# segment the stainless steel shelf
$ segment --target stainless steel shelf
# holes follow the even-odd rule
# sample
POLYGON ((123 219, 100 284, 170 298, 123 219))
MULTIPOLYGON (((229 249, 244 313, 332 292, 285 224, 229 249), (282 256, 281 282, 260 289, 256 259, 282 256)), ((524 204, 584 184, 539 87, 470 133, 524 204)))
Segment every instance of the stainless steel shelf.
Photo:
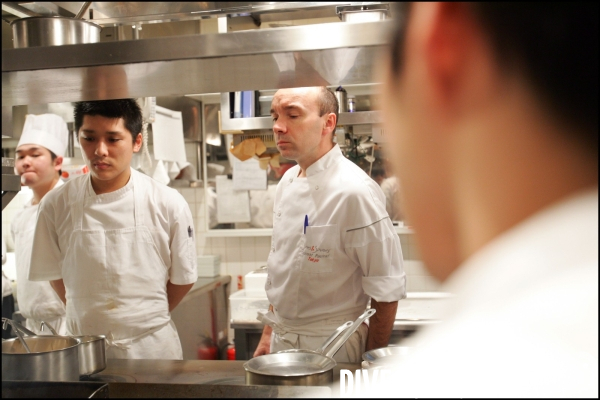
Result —
POLYGON ((128 97, 169 96, 251 90, 266 90, 287 87, 347 85, 373 83, 374 65, 387 41, 389 31, 394 21, 345 22, 243 31, 217 34, 192 35, 74 45, 12 49, 2 49, 2 106, 56 103, 89 100, 102 100, 128 97))

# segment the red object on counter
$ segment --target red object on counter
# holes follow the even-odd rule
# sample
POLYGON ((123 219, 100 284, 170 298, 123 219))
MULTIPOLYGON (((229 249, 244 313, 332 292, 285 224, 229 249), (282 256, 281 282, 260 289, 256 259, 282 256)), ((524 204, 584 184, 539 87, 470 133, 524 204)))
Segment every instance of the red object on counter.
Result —
POLYGON ((243 288, 243 277, 242 275, 238 275, 237 284, 238 290, 242 290, 243 288))
POLYGON ((227 353, 227 359, 230 360, 236 360, 236 354, 235 347, 232 345, 228 348, 227 353))
POLYGON ((201 344, 198 348, 198 359, 201 360, 217 360, 218 358, 218 350, 216 346, 214 345, 207 345, 201 344))

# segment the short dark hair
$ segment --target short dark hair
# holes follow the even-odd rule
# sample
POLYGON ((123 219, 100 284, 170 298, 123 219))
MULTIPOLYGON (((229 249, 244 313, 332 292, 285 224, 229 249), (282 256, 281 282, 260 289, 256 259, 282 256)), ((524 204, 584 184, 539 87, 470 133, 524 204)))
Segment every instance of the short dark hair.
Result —
POLYGON ((137 136, 142 130, 142 112, 137 102, 133 99, 118 99, 116 100, 84 101, 75 103, 74 112, 74 118, 75 132, 78 133, 83 121, 85 115, 93 116, 98 115, 109 118, 123 118, 126 129, 130 131, 134 143, 137 136))
POLYGON ((320 116, 331 113, 335 113, 336 117, 336 127, 337 125, 337 121, 339 117, 338 110, 339 104, 338 106, 338 101, 336 97, 331 90, 325 87, 320 87, 320 91, 319 102, 320 100, 319 110, 320 116))
MULTIPOLYGON (((562 2, 475 2, 467 4, 487 35, 495 53, 497 64, 507 72, 517 71, 529 81, 540 102, 554 115, 575 128, 571 138, 598 155, 598 28, 599 11, 598 3, 562 2)), ((411 10, 409 6, 403 5, 397 9, 398 23, 392 42, 392 69, 397 77, 401 72, 406 22, 411 10)))

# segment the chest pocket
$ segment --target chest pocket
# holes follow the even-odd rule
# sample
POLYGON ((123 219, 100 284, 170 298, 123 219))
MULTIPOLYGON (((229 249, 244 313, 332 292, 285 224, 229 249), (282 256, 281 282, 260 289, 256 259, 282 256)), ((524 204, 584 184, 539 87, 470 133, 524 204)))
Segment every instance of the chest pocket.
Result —
POLYGON ((334 256, 339 243, 339 230, 337 225, 327 225, 325 226, 310 226, 306 228, 306 233, 301 241, 300 258, 300 270, 304 273, 328 273, 332 272, 334 263, 334 256))

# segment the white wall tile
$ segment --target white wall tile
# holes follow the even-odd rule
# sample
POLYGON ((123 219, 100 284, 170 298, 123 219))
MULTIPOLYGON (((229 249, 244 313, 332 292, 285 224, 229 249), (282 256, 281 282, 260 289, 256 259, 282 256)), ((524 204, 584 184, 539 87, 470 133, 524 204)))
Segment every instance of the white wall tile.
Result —
POLYGON ((196 201, 195 198, 195 189, 193 188, 180 188, 181 193, 184 198, 188 203, 190 206, 191 209, 193 204, 194 205, 196 201))
POLYGON ((239 238, 227 238, 226 242, 227 254, 227 263, 233 262, 240 263, 243 261, 243 256, 239 238))
POLYGON ((252 261, 244 261, 242 262, 241 263, 241 270, 244 277, 249 273, 257 269, 255 266, 255 263, 252 261))
POLYGON ((215 249, 226 249, 226 238, 222 237, 211 237, 210 239, 212 248, 215 249))

